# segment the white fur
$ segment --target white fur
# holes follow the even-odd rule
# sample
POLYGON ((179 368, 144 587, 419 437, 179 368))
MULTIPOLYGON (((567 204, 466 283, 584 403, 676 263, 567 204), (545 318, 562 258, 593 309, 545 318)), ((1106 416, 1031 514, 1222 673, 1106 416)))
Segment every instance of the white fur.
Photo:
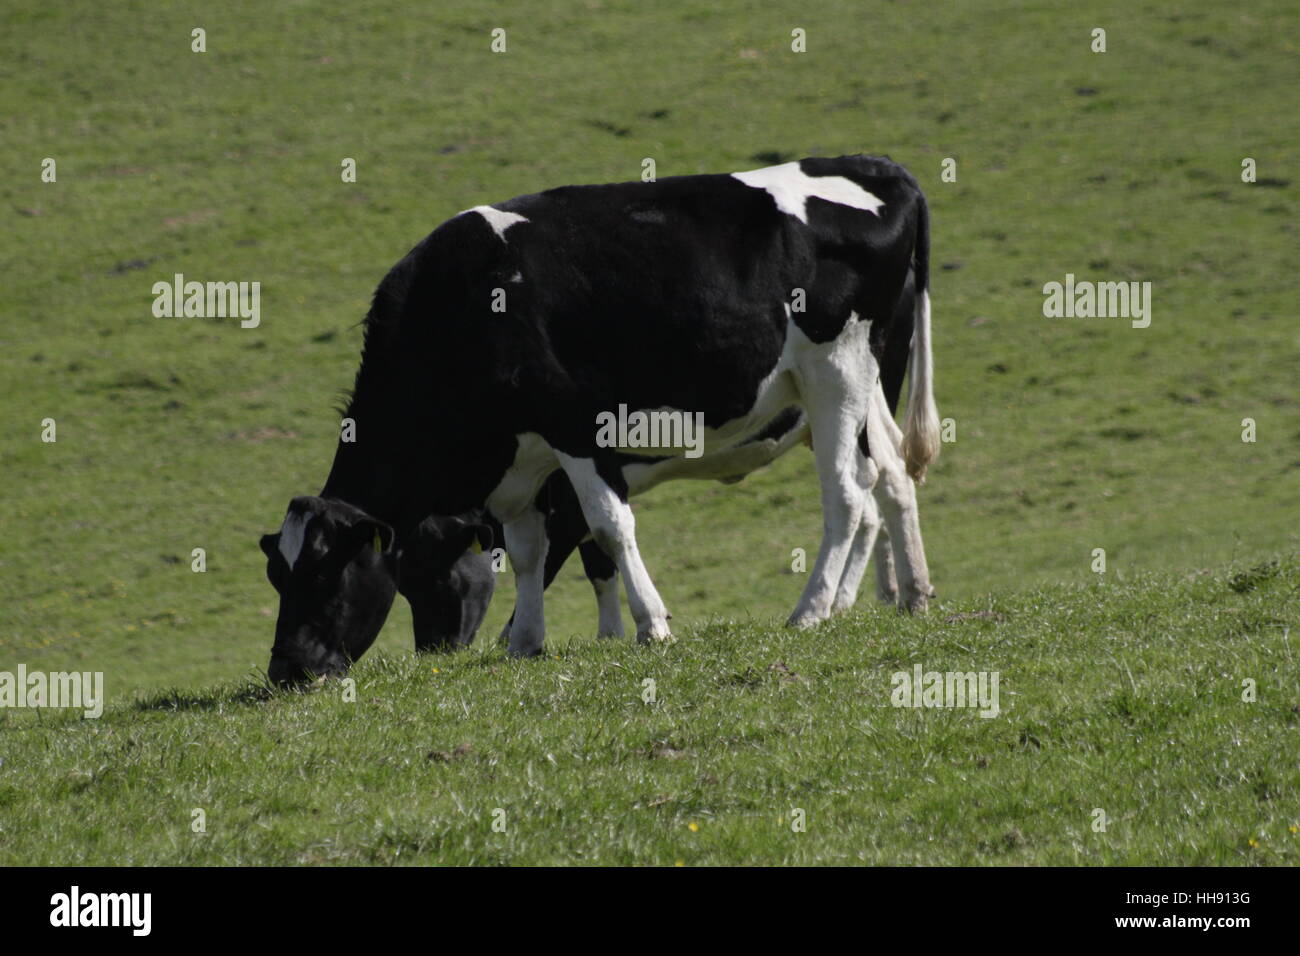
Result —
POLYGON ((863 497, 863 513, 845 567, 840 579, 832 606, 832 613, 837 613, 851 608, 856 602, 861 581, 869 562, 882 525, 880 510, 871 491, 875 487, 878 470, 874 462, 858 454, 859 484, 867 493, 863 497))
POLYGON ((591 581, 596 595, 598 610, 598 636, 607 637, 620 637, 624 634, 619 597, 618 576, 616 572, 607 579, 595 579, 591 581))
POLYGON ((920 529, 915 485, 909 476, 900 448, 901 434, 889 411, 883 392, 877 385, 874 391, 868 419, 868 441, 872 458, 880 468, 878 497, 895 561, 896 585, 900 604, 912 610, 923 610, 932 592, 920 529))
POLYGON ((637 640, 643 643, 671 640, 667 611, 642 561, 635 539, 635 521, 630 506, 620 498, 598 474, 593 460, 574 458, 557 451, 556 456, 573 486, 594 540, 611 556, 624 579, 630 609, 637 627, 637 640))
POLYGON ((751 187, 765 190, 771 194, 780 210, 807 224, 806 204, 809 198, 816 197, 838 204, 868 211, 878 216, 883 201, 847 178, 838 176, 808 176, 796 161, 785 164, 732 174, 734 178, 751 187))
POLYGON ((306 514, 290 513, 286 517, 281 530, 278 546, 290 569, 294 567, 304 544, 306 526, 311 516, 306 514))
POLYGON ((517 444, 515 458, 497 486, 488 496, 487 504, 492 513, 504 524, 514 520, 531 507, 546 478, 558 465, 555 451, 539 434, 528 432, 516 436, 517 444))
POLYGON ((524 216, 514 213, 497 209, 489 205, 481 205, 463 211, 459 215, 472 212, 480 214, 488 223, 498 237, 505 241, 505 232, 511 226, 518 223, 529 221, 524 216))
POLYGON ((806 627, 826 619, 832 613, 835 594, 849 558, 864 513, 866 493, 859 476, 857 440, 871 406, 871 392, 878 389, 878 369, 868 345, 869 325, 852 312, 839 336, 831 342, 803 347, 797 359, 796 369, 801 397, 810 422, 815 459, 821 488, 824 532, 819 554, 804 591, 788 622, 793 626, 806 627))
POLYGON ((930 334, 931 319, 928 291, 923 291, 917 296, 915 325, 909 358, 909 388, 901 449, 908 474, 918 482, 923 482, 928 465, 938 458, 940 444, 938 415, 933 393, 933 367, 930 334))
POLYGON ((514 618, 511 626, 508 653, 514 656, 534 656, 542 652, 545 632, 543 598, 544 567, 548 544, 545 531, 545 516, 534 508, 528 507, 512 521, 504 523, 505 544, 515 573, 517 594, 514 618))

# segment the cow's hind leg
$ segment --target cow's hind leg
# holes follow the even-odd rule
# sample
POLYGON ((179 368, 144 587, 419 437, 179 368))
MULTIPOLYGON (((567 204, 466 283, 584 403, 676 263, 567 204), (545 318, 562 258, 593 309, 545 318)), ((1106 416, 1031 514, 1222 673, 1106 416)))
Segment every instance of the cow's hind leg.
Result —
POLYGON ((874 558, 877 596, 880 601, 893 605, 897 603, 898 593, 893 554, 879 501, 885 492, 879 482, 879 467, 869 456, 869 445, 865 428, 859 442, 860 453, 857 457, 859 482, 866 495, 864 500, 863 515, 849 558, 839 584, 832 612, 846 610, 855 604, 867 566, 874 558))
POLYGON ((645 568, 635 541, 635 523, 632 511, 626 500, 626 488, 618 492, 597 472, 594 460, 587 458, 575 458, 556 452, 562 467, 572 483, 594 540, 614 561, 624 580, 631 612, 637 627, 637 640, 645 644, 653 640, 668 641, 671 637, 667 621, 669 615, 645 568))
POLYGON ((897 596, 900 606, 910 611, 923 611, 933 594, 920 529, 915 485, 907 473, 900 449, 901 433, 889 412, 883 393, 875 389, 868 425, 871 456, 880 468, 878 496, 894 558, 897 596))
POLYGON ((851 608, 856 602, 861 582, 873 553, 882 525, 880 510, 871 492, 875 481, 875 465, 867 458, 859 456, 859 474, 864 493, 862 515, 849 557, 841 577, 832 608, 834 614, 851 608))
POLYGON ((875 542, 874 552, 877 595, 879 601, 892 605, 896 604, 898 599, 898 588, 892 548, 886 529, 882 528, 875 542))
POLYGON ((859 480, 857 439, 869 408, 870 385, 874 387, 877 377, 876 366, 866 346, 865 326, 854 319, 828 351, 800 366, 800 389, 810 421, 815 460, 821 487, 824 528, 819 555, 804 591, 787 624, 805 628, 826 619, 831 613, 837 591, 862 521, 866 495, 859 480))

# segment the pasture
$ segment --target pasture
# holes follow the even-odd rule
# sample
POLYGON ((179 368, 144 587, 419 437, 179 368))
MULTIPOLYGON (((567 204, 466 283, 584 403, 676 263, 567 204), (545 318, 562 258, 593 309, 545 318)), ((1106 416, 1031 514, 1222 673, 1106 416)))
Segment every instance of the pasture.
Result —
POLYGON ((1300 788, 1295 641, 1300 462, 1294 14, 1288 5, 1051 4, 731 3, 443 4, 396 13, 385 3, 48 5, 16 0, 0 14, 3 321, 0 325, 4 534, 0 535, 0 670, 103 671, 108 694, 104 717, 0 708, 0 863, 1297 863, 1300 788), (548 659, 508 662, 493 641, 514 601, 506 574, 473 650, 444 658, 413 655, 409 613, 399 599, 347 702, 336 684, 302 696, 261 691, 277 606, 256 541, 279 524, 290 496, 318 492, 337 442, 339 394, 352 384, 369 296, 392 263, 456 211, 560 184, 635 180, 650 156, 660 176, 748 169, 804 156, 886 152, 916 174, 932 205, 936 398, 954 431, 919 498, 936 601, 927 617, 905 618, 863 596, 854 613, 805 634, 780 627, 804 584, 791 551, 815 552, 821 527, 816 477, 804 448, 736 485, 670 483, 635 501, 641 552, 672 613, 677 645, 652 649, 594 640, 595 605, 576 559, 547 595, 548 659), (1002 714, 889 707, 891 674, 923 668, 1001 673, 1002 714), (1153 284, 1151 323, 1043 316, 1043 287, 1068 275, 1153 284), (261 282, 261 322, 154 316, 152 286, 179 273, 196 280, 261 282), (1093 27, 1107 29, 1107 52, 1091 52, 1093 27), (792 809, 807 811, 807 832, 791 832, 792 809), (807 52, 791 51, 791 29, 806 30, 807 52), (206 53, 191 51, 193 28, 206 30, 206 53))

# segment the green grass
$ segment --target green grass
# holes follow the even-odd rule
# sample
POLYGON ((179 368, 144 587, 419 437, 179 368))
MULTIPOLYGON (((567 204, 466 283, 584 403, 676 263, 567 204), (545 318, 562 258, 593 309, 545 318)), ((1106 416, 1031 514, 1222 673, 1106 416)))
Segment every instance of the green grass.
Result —
POLYGON ((1294 759, 1298 731, 1296 637, 1300 561, 1289 559, 1229 574, 1169 575, 1024 591, 913 619, 873 606, 809 633, 732 619, 690 629, 670 648, 644 648, 627 641, 594 641, 532 663, 508 662, 502 653, 368 657, 355 670, 355 701, 336 680, 311 693, 271 693, 233 683, 206 690, 177 689, 113 707, 96 722, 62 712, 0 711, 6 754, 0 773, 0 863, 707 864, 735 863, 1285 865, 1300 864, 1300 771, 1294 759), (926 670, 999 672, 1001 715, 985 720, 972 710, 891 707, 892 674, 920 663, 926 670), (1241 699, 1246 678, 1257 685, 1254 703, 1241 699), (643 702, 646 678, 655 681, 655 703, 643 702), (203 810, 205 833, 193 832, 194 810, 203 810), (1107 816, 1104 833, 1092 829, 1098 808, 1107 816), (804 812, 804 832, 791 829, 795 810, 804 812))
MULTIPOLYGON (((697 692, 677 731, 697 756, 711 732, 709 655, 727 655, 732 672, 825 652, 861 670, 884 650, 908 658, 954 608, 1004 603, 1019 609, 1007 642, 1031 633, 1033 589, 1091 586, 1092 550, 1103 547, 1112 580, 1251 566, 1298 548, 1300 339, 1297 335, 1295 52, 1290 4, 1267 0, 1243 10, 1199 0, 1174 11, 1160 2, 907 4, 754 2, 441 4, 396 13, 385 3, 51 4, 14 0, 0 12, 0 275, 0 473, 0 668, 104 670, 115 709, 99 733, 110 733, 133 694, 232 685, 266 668, 275 603, 256 538, 278 526, 290 496, 320 490, 337 437, 336 396, 352 382, 368 298, 387 268, 441 221, 461 209, 560 184, 636 179, 647 156, 662 175, 739 170, 811 154, 888 153, 914 171, 929 195, 934 217, 936 380, 940 411, 957 429, 921 495, 922 525, 940 605, 929 621, 865 625, 845 640, 774 632, 805 582, 789 572, 792 548, 816 549, 821 522, 811 458, 802 450, 735 487, 678 482, 637 502, 641 550, 685 640, 660 663, 697 692), (1122 320, 1044 319, 1041 286, 1070 272, 1081 278, 1153 282, 1153 323, 1141 331, 1122 320), (152 284, 179 272, 193 279, 262 282, 262 323, 152 317, 152 284), (508 29, 508 53, 490 53, 490 29, 508 29), (1094 26, 1108 29, 1108 53, 1089 51, 1094 26), (193 27, 206 28, 208 53, 189 52, 193 27), (807 30, 808 53, 789 52, 793 27, 807 30), (358 182, 340 182, 342 158, 358 160, 358 182), (42 158, 57 159, 58 182, 40 182, 42 158), (58 443, 39 441, 44 417, 57 419, 58 443), (1245 156, 1257 159, 1259 182, 1240 182, 1245 156), (958 182, 939 180, 944 157, 958 160, 958 182), (194 547, 207 549, 207 573, 190 572, 194 547), (1241 420, 1257 422, 1258 441, 1241 442, 1241 420)), ((594 603, 576 560, 548 596, 549 647, 566 657, 533 670, 500 662, 485 646, 447 663, 474 714, 496 713, 501 680, 555 690, 559 665, 587 675, 646 654, 593 643, 594 603)), ((937 862, 923 807, 905 829, 886 775, 844 756, 836 786, 855 787, 878 825, 856 848, 937 862)), ((393 682, 377 697, 413 701, 434 691, 411 652, 409 612, 399 602, 362 673, 393 682), (400 695, 401 677, 418 666, 421 677, 400 695)), ((193 743, 161 792, 194 803, 202 751, 229 745, 211 710, 140 713, 141 726, 185 727, 193 743)), ((855 735, 841 702, 820 694, 811 737, 771 732, 771 760, 803 763, 794 743, 826 737, 813 753, 826 760, 855 735)), ((227 706, 261 747, 281 721, 334 719, 325 698, 227 706)), ((69 834, 58 847, 118 845, 123 859, 141 858, 107 818, 96 840, 82 832, 71 763, 56 772, 71 800, 41 826, 69 834)), ((1203 826, 1255 771, 1238 762, 1266 743, 1252 723, 1217 772, 1238 782, 1187 807, 1203 826)), ((294 782, 267 775, 230 805, 270 826, 294 782)), ((1143 678, 1127 645, 1090 662, 1112 676, 1126 664, 1159 700, 1172 699, 1158 682, 1191 679, 1170 666, 1143 678)), ((616 849, 634 819, 675 814, 689 803, 605 821, 576 845, 616 849)), ((387 742, 409 716, 402 705, 351 759, 397 760, 387 742)), ((751 718, 776 728, 803 686, 746 695, 769 706, 751 718)), ((1239 805, 1217 843, 1194 844, 1218 860, 1251 828, 1239 805)), ((23 794, 39 786, 0 738, 6 785, 23 794)), ((414 823, 381 819, 374 840, 321 849, 347 858, 414 823)), ((1040 649, 1035 667, 1082 666, 1069 641, 1040 649)), ((499 631, 514 597, 505 575, 483 633, 499 631)), ((1041 822, 1073 820, 1050 793, 1033 793, 1041 822)), ((1163 738, 1127 750, 1133 761, 1174 759, 1163 738)), ((1061 774, 1099 757, 1057 742, 1061 774)), ((696 842, 727 860, 724 832, 702 824, 696 842)), ((889 715, 896 720, 965 726, 965 716, 889 715)), ((257 850, 281 860, 302 851, 293 841, 257 850)), ((336 713, 343 742, 362 708, 336 713)), ((47 756, 88 728, 54 733, 47 756)), ((594 712, 581 740, 604 741, 594 712)), ((498 751, 480 739, 469 768, 498 751)), ((618 740, 635 750, 662 728, 618 740)), ((1152 833, 1118 845, 1156 850, 1152 833)), ((1104 637, 1080 618, 1080 642, 1104 637)), ((555 765, 533 753, 538 780, 555 765)))

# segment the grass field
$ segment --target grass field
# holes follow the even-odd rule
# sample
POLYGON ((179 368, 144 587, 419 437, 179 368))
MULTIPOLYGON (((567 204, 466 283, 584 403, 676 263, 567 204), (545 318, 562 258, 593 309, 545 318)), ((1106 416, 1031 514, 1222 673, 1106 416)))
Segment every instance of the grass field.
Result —
MULTIPOLYGON (((725 3, 445 4, 399 12, 385 3, 50 4, 13 0, 0 13, 0 206, 2 468, 0 668, 104 671, 109 709, 100 721, 0 709, 0 862, 483 861, 1296 862, 1298 676, 1284 627, 1294 624, 1300 456, 1294 11, 1291 4, 989 3, 725 3), (922 523, 939 605, 916 621, 872 609, 807 635, 780 629, 805 580, 789 571, 793 548, 816 549, 821 522, 811 458, 802 449, 735 487, 678 482, 637 501, 639 544, 683 639, 665 652, 594 641, 594 603, 576 560, 548 596, 549 645, 558 660, 509 664, 489 642, 444 661, 413 657, 407 608, 397 605, 347 705, 335 690, 266 700, 241 688, 266 669, 276 608, 256 539, 279 525, 290 496, 319 491, 337 440, 336 399, 355 373, 362 319, 377 281, 420 238, 457 210, 558 184, 636 179, 650 156, 660 176, 747 169, 810 154, 887 153, 917 174, 934 210, 936 397, 957 431, 920 495, 922 523), (917 661, 939 670, 1000 671, 1015 695, 1001 718, 888 708, 888 673, 917 661), (261 282, 261 321, 154 318, 152 284, 173 277, 261 282), (1044 318, 1042 286, 1065 277, 1152 282, 1152 320, 1044 318), (809 830, 795 838, 777 816, 804 806, 809 830), (1227 581, 1278 560, 1240 595, 1227 581), (659 681, 662 704, 640 704, 642 677, 659 681), (190 834, 190 808, 208 808, 207 837, 190 834), (507 833, 492 834, 483 814, 507 807, 507 833), (1102 807, 1116 822, 1093 834, 1087 813, 1102 807), (1259 702, 1240 702, 1243 678, 1259 680, 1259 702), (807 30, 807 53, 791 52, 791 29, 807 30), (1093 27, 1107 29, 1107 52, 1091 52, 1093 27), (191 572, 191 549, 206 549, 207 572, 191 572), (507 52, 490 52, 494 27, 507 30, 507 52), (340 181, 342 159, 356 159, 357 182, 340 181), (193 28, 206 29, 206 53, 191 52, 193 28), (957 160, 957 182, 940 180, 943 159, 957 160), (57 161, 57 182, 41 182, 44 158, 57 161), (44 418, 56 419, 57 442, 41 441, 44 418), (948 618, 991 608, 1002 618, 948 618)), ((499 631, 514 598, 506 575, 482 634, 499 631)))
POLYGON ((1124 584, 1056 586, 961 605, 950 612, 908 619, 873 607, 808 635, 756 622, 704 625, 670 648, 651 650, 615 640, 578 644, 543 661, 520 666, 500 653, 365 658, 355 669, 355 700, 338 681, 312 694, 275 694, 237 685, 151 695, 93 721, 40 711, 41 721, 4 719, 7 754, 0 785, 0 860, 7 862, 163 863, 720 864, 724 863, 1059 864, 1300 864, 1300 770, 1295 766, 1297 641, 1282 624, 1294 620, 1300 565, 1289 560, 1234 575, 1143 576, 1124 584), (891 707, 892 673, 924 670, 999 671, 1001 715, 984 720, 973 710, 891 707), (1257 699, 1242 701, 1245 679, 1257 682, 1257 699))

